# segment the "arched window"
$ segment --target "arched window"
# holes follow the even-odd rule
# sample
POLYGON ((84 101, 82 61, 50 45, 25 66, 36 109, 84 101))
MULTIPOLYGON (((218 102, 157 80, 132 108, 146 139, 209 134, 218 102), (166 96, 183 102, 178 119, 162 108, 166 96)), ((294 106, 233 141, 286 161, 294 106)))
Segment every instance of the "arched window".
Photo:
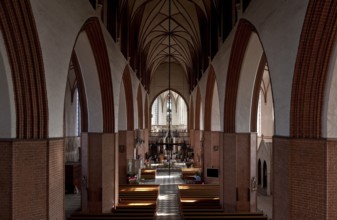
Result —
POLYGON ((163 130, 167 130, 168 120, 171 112, 171 129, 176 130, 187 130, 187 106, 183 98, 177 93, 173 91, 167 92, 169 91, 164 91, 163 93, 159 94, 153 103, 151 108, 152 126, 152 131, 163 130))
POLYGON ((263 188, 267 188, 267 166, 266 161, 264 161, 263 166, 263 188))
POLYGON ((258 163, 258 185, 261 185, 261 161, 259 158, 258 163))

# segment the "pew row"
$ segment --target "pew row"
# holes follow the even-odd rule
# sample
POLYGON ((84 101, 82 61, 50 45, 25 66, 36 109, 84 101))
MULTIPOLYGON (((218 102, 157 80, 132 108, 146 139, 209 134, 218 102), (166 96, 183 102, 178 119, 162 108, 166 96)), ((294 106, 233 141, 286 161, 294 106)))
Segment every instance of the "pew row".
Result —
POLYGON ((84 219, 82 220, 97 219, 97 220, 104 219, 110 219, 114 220, 119 219, 121 220, 126 219, 134 220, 132 219, 147 220, 153 220, 155 216, 156 208, 156 204, 158 195, 159 185, 156 185, 120 185, 119 190, 119 195, 120 197, 118 206, 109 213, 84 213, 86 212, 73 213, 70 218, 70 220, 77 220, 84 219))
POLYGON ((220 209, 221 208, 220 204, 219 195, 220 190, 219 185, 209 184, 181 184, 178 186, 179 190, 180 198, 182 210, 183 210, 190 207, 197 208, 220 209))

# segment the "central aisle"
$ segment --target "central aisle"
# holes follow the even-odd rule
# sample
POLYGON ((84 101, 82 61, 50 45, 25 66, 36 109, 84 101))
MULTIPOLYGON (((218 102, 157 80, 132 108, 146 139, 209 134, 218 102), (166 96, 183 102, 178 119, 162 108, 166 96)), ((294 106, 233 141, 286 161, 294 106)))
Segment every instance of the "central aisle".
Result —
POLYGON ((167 170, 158 170, 156 178, 156 184, 160 184, 160 189, 157 203, 156 220, 165 220, 172 219, 177 220, 182 219, 181 215, 180 204, 180 199, 178 193, 179 193, 177 184, 184 184, 180 176, 181 172, 175 171, 168 172, 167 170))

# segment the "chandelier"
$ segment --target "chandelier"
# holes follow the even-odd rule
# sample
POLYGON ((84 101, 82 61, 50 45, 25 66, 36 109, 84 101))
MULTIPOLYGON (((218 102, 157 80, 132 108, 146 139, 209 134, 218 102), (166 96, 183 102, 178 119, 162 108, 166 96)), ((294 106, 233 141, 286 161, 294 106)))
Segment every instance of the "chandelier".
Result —
POLYGON ((166 149, 167 150, 172 151, 173 145, 173 138, 171 133, 172 113, 172 108, 171 81, 171 34, 172 36, 171 27, 171 0, 168 0, 169 4, 168 11, 169 9, 168 18, 168 104, 169 108, 167 109, 168 113, 168 120, 167 118, 168 126, 168 133, 165 139, 166 149))

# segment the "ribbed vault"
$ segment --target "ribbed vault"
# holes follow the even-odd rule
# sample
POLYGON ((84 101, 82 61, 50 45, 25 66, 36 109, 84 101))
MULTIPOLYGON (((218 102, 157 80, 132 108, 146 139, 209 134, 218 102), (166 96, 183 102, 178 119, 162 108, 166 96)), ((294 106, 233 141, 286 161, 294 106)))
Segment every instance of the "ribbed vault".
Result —
POLYGON ((191 0, 125 0, 120 2, 121 13, 128 12, 128 20, 129 30, 126 34, 131 42, 125 52, 130 59, 131 66, 137 70, 137 74, 148 91, 153 76, 160 65, 167 63, 170 57, 171 62, 175 63, 180 65, 184 71, 187 83, 191 91, 201 76, 201 72, 207 68, 210 54, 210 41, 211 37, 209 35, 211 27, 209 25, 211 16, 216 16, 216 11, 217 1, 191 0), (169 44, 169 37, 171 38, 169 44))

